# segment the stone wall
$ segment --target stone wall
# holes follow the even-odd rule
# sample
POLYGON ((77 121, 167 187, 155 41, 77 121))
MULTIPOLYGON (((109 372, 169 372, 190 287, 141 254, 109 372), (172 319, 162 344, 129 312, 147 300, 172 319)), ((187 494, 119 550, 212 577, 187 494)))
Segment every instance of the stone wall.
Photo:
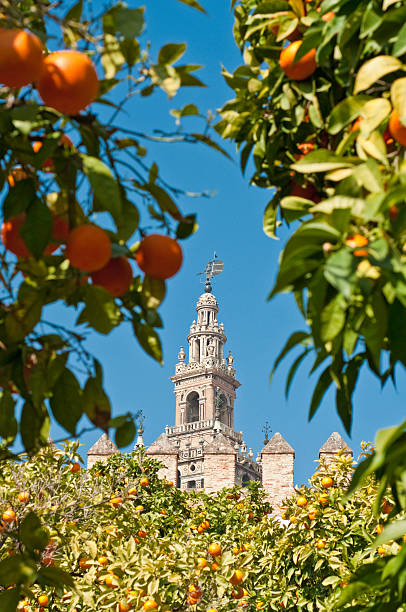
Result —
POLYGON ((294 464, 295 454, 293 449, 284 439, 279 433, 276 433, 264 448, 261 453, 262 459, 262 485, 267 495, 267 499, 272 505, 274 510, 278 510, 283 504, 283 500, 294 493, 294 464))
POLYGON ((222 433, 218 433, 212 442, 205 447, 204 452, 204 488, 206 493, 214 493, 219 491, 223 488, 229 488, 234 486, 236 482, 236 451, 230 442, 222 433))

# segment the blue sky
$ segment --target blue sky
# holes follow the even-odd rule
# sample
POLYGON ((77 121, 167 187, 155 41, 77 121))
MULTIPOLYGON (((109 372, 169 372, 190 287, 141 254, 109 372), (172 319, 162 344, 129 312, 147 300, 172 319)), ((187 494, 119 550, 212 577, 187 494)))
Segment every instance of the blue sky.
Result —
MULTIPOLYGON (((235 414, 235 428, 243 431, 246 444, 256 452, 263 447, 263 424, 269 420, 273 432, 279 431, 296 450, 296 484, 304 483, 313 471, 319 448, 333 431, 339 431, 357 454, 361 440, 373 440, 376 430, 400 422, 404 417, 405 375, 399 369, 397 392, 389 385, 382 391, 371 373, 362 375, 354 397, 354 420, 352 440, 346 436, 335 412, 333 393, 328 393, 312 423, 307 423, 307 414, 315 379, 306 377, 312 362, 305 362, 296 378, 288 402, 284 396, 284 385, 290 357, 279 369, 270 387, 268 379, 272 363, 290 334, 305 327, 290 296, 279 296, 269 303, 266 299, 276 275, 278 257, 288 234, 282 230, 280 241, 272 241, 262 232, 262 214, 271 193, 248 185, 248 178, 242 177, 233 146, 226 144, 226 148, 235 159, 233 163, 205 146, 181 145, 149 146, 148 162, 157 161, 163 175, 171 184, 193 191, 213 191, 216 195, 209 199, 182 199, 181 204, 183 212, 197 212, 200 228, 197 234, 182 243, 185 259, 181 272, 168 282, 168 294, 161 308, 165 326, 162 335, 165 365, 161 367, 142 352, 129 328, 122 327, 106 337, 94 333, 89 336, 88 347, 104 365, 107 392, 111 398, 115 414, 142 409, 146 418, 144 439, 147 445, 160 435, 166 424, 174 424, 175 406, 172 384, 168 378, 173 374, 180 344, 185 346, 189 327, 195 316, 195 304, 203 290, 198 275, 215 251, 225 263, 224 273, 215 281, 214 290, 220 305, 219 319, 224 322, 228 340, 226 348, 232 350, 241 387, 238 391, 235 414)), ((203 2, 209 16, 203 15, 174 0, 146 1, 147 39, 151 40, 156 53, 163 44, 170 42, 187 42, 188 46, 183 63, 205 64, 198 76, 209 86, 205 89, 189 88, 169 102, 164 92, 145 99, 133 100, 128 107, 129 115, 123 119, 136 130, 151 132, 155 129, 172 130, 175 124, 168 111, 193 101, 204 112, 218 109, 233 94, 221 77, 221 65, 232 71, 242 62, 232 37, 233 18, 228 1, 210 0, 203 2)), ((100 431, 83 436, 83 455, 99 436, 100 431)), ((184 126, 192 131, 202 127, 193 119, 185 119, 184 126)), ((51 433, 55 439, 61 437, 61 431, 56 426, 51 433)), ((130 7, 141 6, 135 2, 129 2, 130 7)))

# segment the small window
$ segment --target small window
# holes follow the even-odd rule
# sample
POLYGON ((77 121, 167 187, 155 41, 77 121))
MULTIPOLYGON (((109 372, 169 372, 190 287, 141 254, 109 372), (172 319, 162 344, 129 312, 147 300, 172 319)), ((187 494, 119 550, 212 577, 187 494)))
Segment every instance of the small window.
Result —
POLYGON ((190 472, 194 472, 196 469, 196 465, 192 463, 189 468, 190 470, 190 472))
POLYGON ((192 489, 196 488, 196 481, 192 480, 190 481, 188 481, 187 486, 188 489, 192 489))

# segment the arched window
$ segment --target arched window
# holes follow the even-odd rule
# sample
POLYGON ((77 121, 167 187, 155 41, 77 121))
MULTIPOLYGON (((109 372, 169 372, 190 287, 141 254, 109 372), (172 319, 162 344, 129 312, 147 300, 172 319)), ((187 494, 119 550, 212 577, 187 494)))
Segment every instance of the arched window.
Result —
POLYGON ((187 396, 186 403, 186 422, 189 423, 199 421, 199 396, 197 392, 192 392, 187 396))
POLYGON ((225 423, 223 424, 229 425, 228 418, 227 406, 227 402, 226 398, 224 394, 221 394, 218 400, 218 404, 220 415, 220 422, 225 423))
POLYGON ((242 486, 245 487, 248 485, 249 481, 250 481, 249 476, 247 473, 244 473, 242 477, 242 486))

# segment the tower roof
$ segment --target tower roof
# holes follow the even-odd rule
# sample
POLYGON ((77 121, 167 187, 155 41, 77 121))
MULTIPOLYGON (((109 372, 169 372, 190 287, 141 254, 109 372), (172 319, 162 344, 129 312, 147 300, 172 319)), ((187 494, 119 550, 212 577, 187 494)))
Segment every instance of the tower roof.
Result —
POLYGON ((289 444, 282 436, 278 431, 273 436, 262 450, 262 454, 295 454, 294 450, 289 444))
POLYGON ((178 451, 174 444, 170 441, 165 433, 162 433, 152 444, 147 450, 147 454, 178 454, 178 451))
POLYGON ((213 440, 207 444, 204 448, 204 454, 238 454, 234 447, 230 441, 223 433, 219 432, 216 435, 213 440))
POLYGON ((117 452, 119 452, 117 447, 111 439, 110 439, 105 432, 92 446, 87 453, 87 455, 111 455, 117 452))
POLYGON ((347 452, 352 454, 352 450, 344 440, 338 432, 333 432, 327 440, 319 450, 319 455, 325 453, 333 454, 340 450, 343 450, 347 452))

